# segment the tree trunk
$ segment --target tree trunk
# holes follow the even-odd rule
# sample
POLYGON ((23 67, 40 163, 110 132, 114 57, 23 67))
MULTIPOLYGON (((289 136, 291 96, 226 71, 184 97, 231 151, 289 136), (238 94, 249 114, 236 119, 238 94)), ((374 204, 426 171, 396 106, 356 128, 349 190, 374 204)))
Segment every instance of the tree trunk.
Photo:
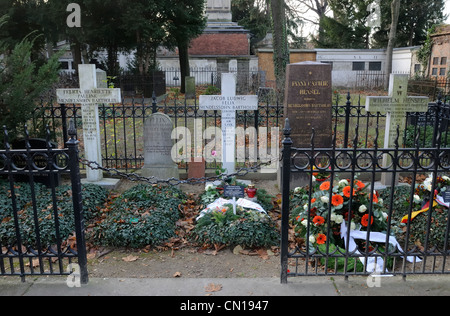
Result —
POLYGON ((185 78, 190 75, 189 55, 188 52, 188 43, 183 43, 179 42, 178 44, 179 56, 180 67, 181 79, 181 87, 180 91, 181 93, 185 93, 185 78))
POLYGON ((73 64, 72 66, 75 71, 76 74, 78 74, 78 65, 82 64, 82 60, 81 47, 80 43, 78 42, 76 38, 72 37, 74 38, 70 38, 69 40, 71 44, 71 50, 73 58, 73 64))
POLYGON ((397 37, 397 30, 399 18, 400 8, 400 0, 392 0, 391 7, 391 11, 392 17, 391 26, 389 34, 389 40, 387 50, 386 64, 385 71, 385 89, 387 90, 389 87, 389 80, 392 69, 393 50, 395 46, 397 37))
POLYGON ((285 4, 284 0, 271 0, 270 5, 272 21, 274 56, 273 55, 274 63, 274 67, 276 82, 276 87, 279 97, 283 100, 284 96, 286 76, 286 68, 289 61, 289 49, 287 39, 287 30, 285 10, 285 4))

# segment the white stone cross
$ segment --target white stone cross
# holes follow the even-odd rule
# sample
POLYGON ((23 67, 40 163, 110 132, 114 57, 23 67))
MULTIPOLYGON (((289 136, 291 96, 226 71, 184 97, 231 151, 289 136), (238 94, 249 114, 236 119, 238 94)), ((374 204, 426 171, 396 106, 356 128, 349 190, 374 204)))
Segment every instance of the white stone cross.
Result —
POLYGON ((222 157, 223 169, 226 169, 226 173, 229 174, 235 173, 236 134, 236 111, 241 110, 258 110, 258 95, 236 95, 236 75, 232 73, 224 73, 222 76, 222 95, 210 96, 212 95, 201 95, 199 110, 218 110, 222 112, 222 157))
MULTIPOLYGON (((390 81, 389 96, 369 97, 366 98, 366 111, 374 113, 376 112, 387 113, 386 122, 385 133, 384 148, 389 148, 394 145, 395 140, 397 137, 397 126, 400 126, 400 131, 405 125, 407 112, 428 112, 429 97, 410 97, 407 95, 408 89, 408 75, 398 75, 390 74, 390 81)), ((382 183, 385 185, 391 185, 390 176, 386 173, 382 173, 382 183)), ((383 166, 389 166, 389 155, 385 155, 383 159, 383 166)), ((402 133, 401 132, 398 138, 399 147, 402 147, 403 143, 402 133)))
MULTIPOLYGON (((96 162, 100 165, 102 165, 100 128, 99 117, 98 104, 107 103, 117 103, 121 102, 121 90, 117 89, 97 88, 96 65, 84 64, 79 66, 79 75, 80 89, 57 89, 57 102, 61 104, 81 104, 83 128, 83 134, 85 154, 85 159, 96 162)), ((87 175, 87 182, 97 183, 103 180, 103 172, 100 170, 93 170, 87 167, 86 171, 87 175)))

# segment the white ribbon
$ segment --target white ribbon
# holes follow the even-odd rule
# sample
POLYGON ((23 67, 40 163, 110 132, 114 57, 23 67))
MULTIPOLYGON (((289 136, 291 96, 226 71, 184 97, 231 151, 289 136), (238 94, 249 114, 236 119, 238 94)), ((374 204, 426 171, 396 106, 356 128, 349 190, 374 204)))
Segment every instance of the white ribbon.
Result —
MULTIPOLYGON (((361 254, 357 249, 355 239, 367 240, 367 232, 361 231, 351 230, 349 237, 349 247, 348 251, 351 253, 361 254)), ((376 257, 368 257, 367 272, 371 273, 376 272, 383 272, 383 268, 384 262, 382 258, 376 257)), ((370 242, 377 242, 386 243, 386 234, 378 232, 370 232, 368 237, 370 242)), ((341 225, 341 238, 343 238, 346 246, 347 244, 347 231, 346 222, 344 221, 341 225)), ((403 252, 402 248, 394 236, 389 236, 389 243, 397 248, 401 252, 403 252)), ((413 256, 408 256, 407 261, 411 263, 415 262, 421 262, 421 259, 413 256)), ((359 257, 360 261, 364 264, 365 261, 365 257, 359 257)))
MULTIPOLYGON (((220 207, 227 204, 232 204, 233 202, 232 200, 228 200, 223 198, 219 198, 212 203, 208 205, 206 209, 202 210, 200 214, 197 218, 197 220, 201 218, 207 213, 211 211, 213 209, 217 207, 220 207)), ((242 207, 247 208, 253 209, 258 211, 261 213, 267 214, 267 213, 262 207, 260 204, 250 201, 246 199, 241 198, 237 200, 236 205, 238 205, 242 207)))

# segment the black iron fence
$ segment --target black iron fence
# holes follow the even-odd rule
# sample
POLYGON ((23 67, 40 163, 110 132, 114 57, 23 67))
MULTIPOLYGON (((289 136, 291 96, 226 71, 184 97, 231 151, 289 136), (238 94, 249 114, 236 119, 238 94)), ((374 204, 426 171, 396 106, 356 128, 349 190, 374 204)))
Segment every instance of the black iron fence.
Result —
MULTIPOLYGON (((105 104, 99 105, 99 115, 101 130, 101 142, 103 162, 103 166, 127 171, 142 168, 144 161, 144 121, 154 112, 164 113, 171 117, 175 127, 185 127, 192 130, 196 120, 201 120, 202 128, 221 126, 221 111, 200 111, 197 99, 181 99, 171 95, 165 99, 159 101, 146 99, 128 99, 119 104, 105 104)), ((361 98, 352 102, 349 93, 346 98, 341 96, 336 96, 335 103, 332 107, 333 117, 333 132, 336 136, 336 144, 337 148, 352 146, 352 141, 354 137, 354 126, 359 125, 358 147, 374 148, 375 144, 375 131, 377 127, 384 129, 386 118, 386 114, 366 112, 364 102, 361 98)), ((61 146, 67 142, 67 121, 73 119, 77 128, 82 130, 81 109, 80 105, 73 105, 55 104, 51 102, 42 104, 36 110, 36 115, 32 124, 38 126, 45 124, 51 126, 52 140, 61 146)), ((278 127, 281 132, 284 112, 282 103, 265 90, 259 90, 259 111, 238 111, 236 125, 245 129, 254 129, 259 143, 260 127, 267 127, 269 133, 272 127, 278 127)), ((447 104, 437 108, 430 102, 430 110, 426 113, 409 113, 405 120, 405 125, 400 127, 403 143, 413 146, 417 128, 422 125, 421 146, 436 138, 433 127, 436 120, 440 121, 444 118, 449 117, 449 108, 447 104)), ((247 165, 250 161, 250 141, 248 137, 244 137, 245 156, 238 158, 241 166, 247 165)), ((81 156, 83 156, 83 136, 81 131, 79 135, 81 156)), ((448 132, 444 130, 442 141, 447 145, 448 137, 448 132)), ((188 170, 187 162, 180 162, 178 168, 188 170)), ((207 163, 206 169, 216 169, 216 163, 207 163)), ((383 137, 379 137, 377 146, 382 146, 383 137)), ((280 132, 279 140, 281 144, 282 136, 280 132)), ((204 140, 205 145, 212 140, 204 140)), ((448 103, 444 98, 441 103, 448 103)))
POLYGON ((397 127, 397 138, 392 148, 384 148, 378 142, 385 130, 378 125, 375 129, 373 145, 369 148, 367 141, 361 141, 360 124, 353 125, 354 133, 348 147, 338 147, 336 133, 331 148, 315 148, 314 130, 311 135, 311 146, 307 148, 296 148, 290 137, 290 123, 286 120, 283 144, 282 193, 282 212, 281 281, 286 284, 288 277, 308 275, 401 275, 405 277, 409 274, 449 274, 450 267, 447 261, 450 251, 449 247, 450 217, 449 209, 450 195, 450 146, 446 146, 447 122, 442 118, 448 105, 438 102, 430 106, 432 113, 429 118, 434 117, 430 132, 433 138, 424 143, 423 138, 427 125, 418 122, 421 118, 415 117, 413 141, 400 148, 399 141, 405 134, 397 127), (294 174, 297 182, 291 180, 294 174))
POLYGON ((78 142, 76 138, 76 131, 73 126, 69 131, 70 139, 66 142, 67 149, 57 149, 50 141, 50 130, 46 139, 33 142, 27 135, 22 146, 18 145, 13 148, 9 142, 7 131, 4 131, 4 148, 0 151, 0 275, 20 276, 24 282, 26 276, 37 275, 66 275, 71 276, 70 285, 75 286, 77 282, 85 285, 88 281, 83 209, 81 190, 78 150, 78 142), (71 183, 63 193, 59 187, 62 175, 70 175, 71 183), (63 205, 62 199, 68 199, 68 203, 63 205), (70 209, 64 209, 68 204, 70 209))

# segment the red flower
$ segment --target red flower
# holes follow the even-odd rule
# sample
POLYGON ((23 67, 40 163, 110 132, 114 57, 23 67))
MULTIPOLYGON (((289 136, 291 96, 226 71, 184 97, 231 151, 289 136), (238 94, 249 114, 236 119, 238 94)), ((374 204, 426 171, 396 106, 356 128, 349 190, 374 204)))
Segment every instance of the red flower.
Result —
MULTIPOLYGON (((344 186, 343 192, 344 196, 348 197, 349 199, 350 197, 351 188, 350 186, 346 186, 345 188, 344 186)), ((353 190, 353 197, 355 194, 355 190, 353 190)))
POLYGON ((364 182, 363 184, 359 179, 356 183, 356 185, 357 185, 359 189, 363 189, 365 186, 364 182))
MULTIPOLYGON (((369 218, 369 214, 366 214, 362 217, 361 222, 362 226, 366 227, 368 226, 369 218)), ((370 223, 372 226, 374 219, 373 221, 373 217, 371 217, 371 223, 370 223)))
POLYGON ((343 204, 344 201, 342 196, 340 195, 333 195, 332 199, 332 203, 334 206, 338 206, 342 204, 343 204))
POLYGON ((318 235, 316 239, 317 244, 321 245, 325 244, 327 239, 326 235, 322 234, 318 234, 318 235))
POLYGON ((369 194, 369 198, 371 201, 373 196, 373 203, 378 203, 378 199, 377 195, 369 194))
POLYGON ((320 190, 324 191, 328 191, 330 188, 330 182, 328 181, 324 182, 320 185, 320 190))
POLYGON ((325 223, 325 219, 324 218, 320 216, 316 216, 315 218, 314 216, 313 223, 317 226, 319 226, 324 224, 325 223))

